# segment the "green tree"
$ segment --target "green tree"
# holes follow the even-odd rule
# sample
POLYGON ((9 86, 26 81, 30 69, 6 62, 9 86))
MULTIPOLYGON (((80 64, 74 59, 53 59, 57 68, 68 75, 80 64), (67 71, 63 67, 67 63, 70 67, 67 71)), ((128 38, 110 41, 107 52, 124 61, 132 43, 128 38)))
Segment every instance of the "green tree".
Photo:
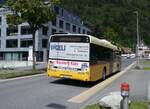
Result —
POLYGON ((118 36, 117 32, 115 32, 113 28, 110 27, 106 27, 104 30, 104 35, 107 40, 109 40, 114 43, 118 43, 118 39, 119 41, 118 36))
POLYGON ((42 1, 44 0, 7 0, 6 4, 12 11, 12 13, 8 15, 7 16, 7 21, 9 25, 17 25, 21 23, 26 22, 28 23, 30 27, 32 32, 33 44, 33 71, 35 72, 36 69, 35 64, 35 58, 36 54, 35 49, 35 34, 37 30, 44 26, 44 24, 45 24, 50 21, 54 18, 55 18, 55 15, 52 10, 52 6, 56 3, 59 3, 59 0, 50 0, 49 4, 46 4, 42 1))
POLYGON ((76 13, 81 17, 83 21, 87 21, 91 23, 92 25, 92 30, 97 30, 95 31, 91 32, 95 34, 99 34, 99 32, 97 33, 95 32, 99 31, 99 28, 97 28, 97 24, 100 28, 102 32, 100 32, 103 35, 106 30, 107 27, 111 27, 115 33, 117 33, 118 41, 119 39, 119 44, 122 44, 123 46, 130 47, 136 44, 136 15, 132 12, 137 11, 139 12, 139 31, 141 39, 146 43, 144 44, 150 45, 150 24, 149 26, 150 18, 150 1, 148 0, 62 0, 62 2, 61 3, 64 8, 71 10, 75 13, 76 13))

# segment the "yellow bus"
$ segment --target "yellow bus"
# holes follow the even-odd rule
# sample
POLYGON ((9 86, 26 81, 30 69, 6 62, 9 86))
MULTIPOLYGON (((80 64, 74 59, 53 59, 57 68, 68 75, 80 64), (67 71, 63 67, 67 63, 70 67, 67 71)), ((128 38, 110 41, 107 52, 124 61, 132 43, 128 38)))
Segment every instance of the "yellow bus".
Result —
POLYGON ((99 39, 93 36, 84 34, 55 34, 50 37, 49 42, 49 55, 47 71, 48 76, 52 77, 63 78, 67 78, 84 81, 96 81, 100 79, 106 79, 107 76, 113 73, 117 72, 121 70, 121 58, 120 49, 118 49, 118 47, 103 39, 99 39))

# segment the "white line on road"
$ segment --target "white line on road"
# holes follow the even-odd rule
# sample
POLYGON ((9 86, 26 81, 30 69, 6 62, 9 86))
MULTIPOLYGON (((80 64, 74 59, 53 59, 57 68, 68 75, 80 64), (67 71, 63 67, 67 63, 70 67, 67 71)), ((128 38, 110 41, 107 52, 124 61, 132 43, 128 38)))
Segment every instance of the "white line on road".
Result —
POLYGON ((91 88, 83 92, 76 96, 71 98, 71 99, 68 100, 68 102, 79 103, 81 103, 88 99, 93 95, 97 93, 97 92, 101 90, 107 86, 115 80, 125 73, 134 66, 136 62, 133 63, 124 69, 124 70, 113 76, 100 83, 95 86, 94 86, 91 88))

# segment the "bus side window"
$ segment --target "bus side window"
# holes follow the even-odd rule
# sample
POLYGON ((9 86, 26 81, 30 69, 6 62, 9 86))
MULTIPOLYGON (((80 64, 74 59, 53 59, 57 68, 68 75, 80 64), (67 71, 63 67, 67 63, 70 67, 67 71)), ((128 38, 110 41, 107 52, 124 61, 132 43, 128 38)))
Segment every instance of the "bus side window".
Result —
POLYGON ((98 56, 97 49, 96 45, 92 44, 91 43, 90 50, 90 59, 93 60, 98 60, 98 56))
POLYGON ((113 60, 114 56, 113 51, 111 49, 105 48, 104 47, 93 44, 91 44, 90 49, 90 58, 91 60, 102 61, 108 61, 113 60))

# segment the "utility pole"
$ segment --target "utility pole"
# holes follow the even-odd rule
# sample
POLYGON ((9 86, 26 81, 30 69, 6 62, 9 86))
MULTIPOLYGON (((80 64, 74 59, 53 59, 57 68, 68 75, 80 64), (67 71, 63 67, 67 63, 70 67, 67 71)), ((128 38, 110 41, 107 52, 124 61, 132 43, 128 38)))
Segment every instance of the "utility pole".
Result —
POLYGON ((140 44, 139 39, 139 16, 138 11, 134 11, 135 15, 136 13, 137 26, 137 37, 136 50, 136 59, 137 65, 136 63, 136 68, 140 69, 139 60, 139 42, 140 44))

